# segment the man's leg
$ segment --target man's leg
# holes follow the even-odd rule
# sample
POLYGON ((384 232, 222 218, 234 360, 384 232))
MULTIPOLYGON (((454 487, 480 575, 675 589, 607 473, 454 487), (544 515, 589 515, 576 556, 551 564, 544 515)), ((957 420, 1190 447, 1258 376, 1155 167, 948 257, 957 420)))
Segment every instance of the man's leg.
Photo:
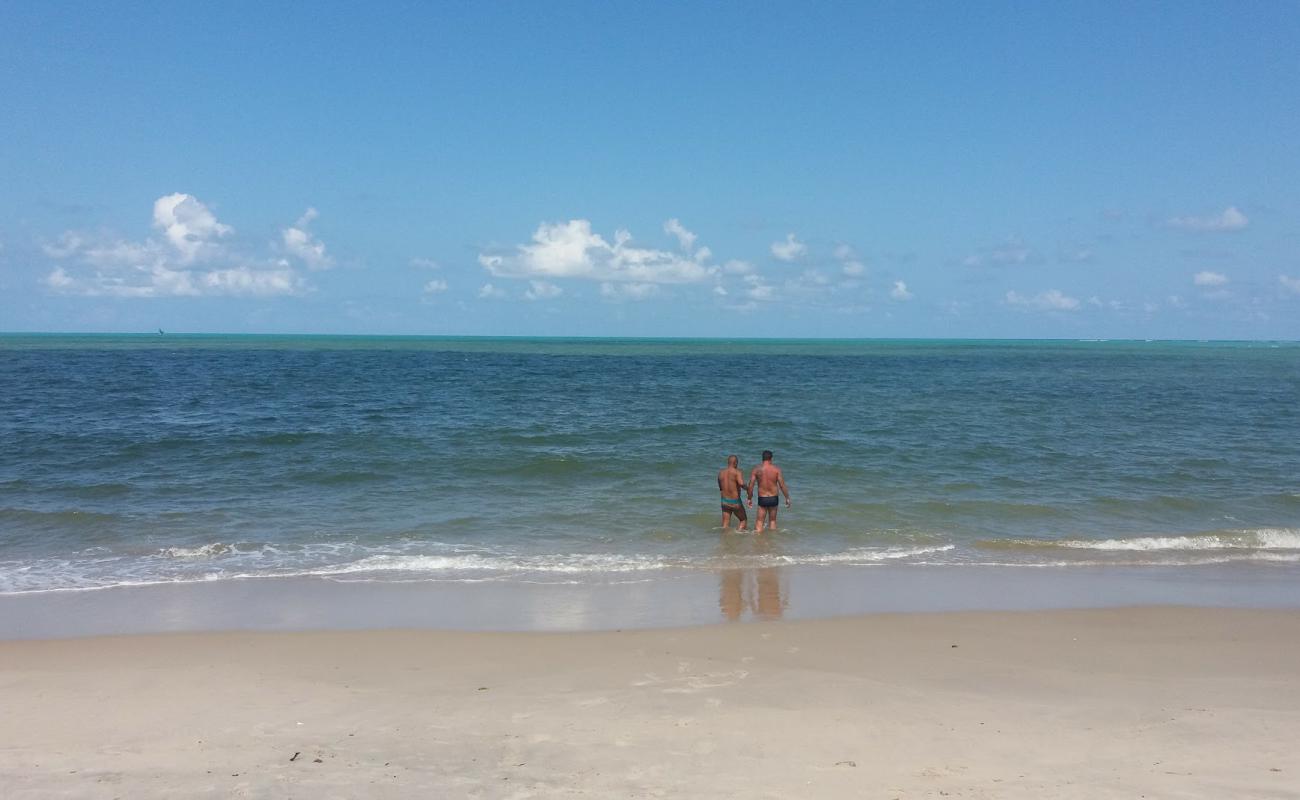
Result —
POLYGON ((722 518, 721 527, 725 530, 730 527, 730 520, 732 512, 724 506, 722 512, 722 518))
POLYGON ((735 513, 739 522, 738 531, 745 531, 747 524, 747 515, 743 505, 741 505, 736 509, 735 513))
POLYGON ((778 506, 773 506, 768 509, 769 513, 769 528, 774 531, 777 530, 777 518, 778 506))
POLYGON ((767 509, 760 504, 758 508, 758 514, 755 532, 760 533, 764 531, 765 523, 767 516, 767 509))

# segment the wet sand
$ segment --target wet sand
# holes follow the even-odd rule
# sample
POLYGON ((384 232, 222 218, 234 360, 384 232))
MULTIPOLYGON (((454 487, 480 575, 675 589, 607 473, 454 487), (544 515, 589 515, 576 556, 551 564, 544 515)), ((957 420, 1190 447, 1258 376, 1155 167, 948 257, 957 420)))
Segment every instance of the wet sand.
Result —
POLYGON ((82 797, 882 797, 1090 798, 1181 797, 1296 797, 1300 771, 1293 745, 1300 737, 1300 610, 1141 607, 1116 609, 896 614, 667 629, 564 633, 481 633, 446 631, 359 631, 199 633, 0 642, 0 794, 7 798, 82 797))

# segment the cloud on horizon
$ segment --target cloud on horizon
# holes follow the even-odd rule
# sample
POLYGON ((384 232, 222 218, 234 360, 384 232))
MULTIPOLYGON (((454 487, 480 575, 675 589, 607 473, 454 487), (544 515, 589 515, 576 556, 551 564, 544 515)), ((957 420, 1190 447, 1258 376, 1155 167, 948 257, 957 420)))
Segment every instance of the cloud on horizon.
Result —
POLYGON ((792 262, 807 253, 807 246, 798 240, 795 233, 787 233, 786 240, 772 243, 769 248, 772 255, 779 260, 786 262, 792 262))
MULTIPOLYGON (((526 279, 578 279, 612 283, 680 284, 701 282, 716 274, 718 268, 706 263, 711 256, 709 249, 702 246, 691 255, 634 246, 630 232, 618 230, 612 243, 593 231, 589 220, 577 219, 562 223, 542 223, 528 244, 517 245, 512 253, 480 253, 478 262, 492 277, 526 279)), ((675 234, 683 247, 694 244, 695 236, 670 219, 664 228, 675 234)))
POLYGON ((1195 273, 1193 277, 1193 284, 1197 286, 1208 287, 1221 286, 1229 283, 1229 278, 1224 274, 1206 270, 1195 273))
POLYGON ((314 207, 309 207, 293 226, 281 230, 282 246, 287 253, 303 262, 309 269, 316 270, 328 269, 335 263, 327 251, 325 245, 310 232, 309 224, 320 215, 314 207))
POLYGON ((65 294, 138 298, 228 295, 269 296, 299 294, 307 289, 306 283, 284 259, 253 258, 232 254, 222 241, 234 233, 233 227, 219 222, 210 209, 193 195, 178 193, 158 197, 153 206, 153 226, 163 237, 134 241, 67 230, 55 243, 41 246, 44 254, 57 263, 43 281, 50 290, 65 294))
POLYGON ((1230 206, 1220 213, 1204 216, 1182 216, 1170 218, 1165 222, 1168 226, 1185 230, 1215 232, 1238 231, 1248 227, 1249 219, 1238 209, 1234 206, 1230 206))
POLYGON ((1080 303, 1076 298, 1067 295, 1056 289, 1051 289, 1032 296, 1026 296, 1014 291, 1008 291, 1005 296, 1006 305, 1032 310, 1043 311, 1073 311, 1079 309, 1080 303))
POLYGON ((1017 237, 1010 237, 1000 244, 983 248, 978 251, 967 256, 962 261, 962 265, 970 267, 999 266, 1017 266, 1037 262, 1040 258, 1038 254, 1017 237))

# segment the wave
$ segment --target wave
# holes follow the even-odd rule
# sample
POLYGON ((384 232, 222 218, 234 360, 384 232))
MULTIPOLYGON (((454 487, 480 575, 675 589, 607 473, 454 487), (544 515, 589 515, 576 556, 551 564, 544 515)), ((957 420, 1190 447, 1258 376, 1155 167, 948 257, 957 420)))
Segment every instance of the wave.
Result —
POLYGON ((272 545, 213 543, 190 547, 168 546, 143 557, 114 556, 100 548, 73 558, 45 559, 23 562, 0 562, 0 594, 264 578, 316 577, 349 580, 508 580, 581 576, 599 580, 602 576, 679 571, 749 569, 807 565, 864 565, 907 561, 952 550, 956 545, 861 547, 833 553, 775 553, 676 555, 635 553, 509 554, 451 545, 442 553, 367 552, 364 548, 348 545, 277 549, 272 545))
POLYGON ((1230 550, 1253 551, 1300 550, 1300 529, 1286 528, 1261 528, 1262 529, 1225 531, 1173 536, 1147 536, 1093 540, 1087 539, 1064 539, 1060 540, 1026 539, 984 540, 975 544, 983 549, 1016 550, 1056 549, 1131 552, 1230 550))

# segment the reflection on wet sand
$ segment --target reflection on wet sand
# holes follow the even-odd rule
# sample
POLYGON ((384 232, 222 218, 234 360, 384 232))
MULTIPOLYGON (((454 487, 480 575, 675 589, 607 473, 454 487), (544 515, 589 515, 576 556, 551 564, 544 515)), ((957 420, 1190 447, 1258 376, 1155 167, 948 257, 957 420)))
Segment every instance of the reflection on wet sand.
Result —
MULTIPOLYGON (((738 566, 719 570, 720 591, 719 606, 725 619, 735 621, 742 619, 747 611, 756 619, 769 620, 781 618, 788 602, 788 594, 782 583, 782 569, 777 566, 738 566)), ((753 563, 765 560, 764 556, 780 553, 770 536, 729 533, 723 533, 719 549, 724 561, 747 562, 753 563)))

